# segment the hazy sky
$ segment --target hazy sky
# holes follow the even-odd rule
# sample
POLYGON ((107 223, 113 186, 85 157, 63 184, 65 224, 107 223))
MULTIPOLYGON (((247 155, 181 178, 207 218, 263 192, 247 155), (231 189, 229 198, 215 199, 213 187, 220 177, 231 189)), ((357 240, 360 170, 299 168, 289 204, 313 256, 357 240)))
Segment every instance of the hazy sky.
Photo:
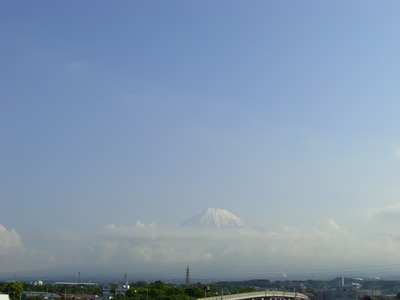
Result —
POLYGON ((250 277, 274 271, 312 273, 318 270, 330 271, 381 272, 400 267, 400 116, 400 34, 399 1, 33 1, 1 1, 0 10, 0 270, 14 272, 75 264, 112 265, 119 271, 137 274, 153 265, 155 270, 183 276, 187 263, 204 276, 239 273, 250 277), (233 235, 208 235, 176 231, 176 226, 208 207, 223 208, 267 230, 262 236, 233 235))

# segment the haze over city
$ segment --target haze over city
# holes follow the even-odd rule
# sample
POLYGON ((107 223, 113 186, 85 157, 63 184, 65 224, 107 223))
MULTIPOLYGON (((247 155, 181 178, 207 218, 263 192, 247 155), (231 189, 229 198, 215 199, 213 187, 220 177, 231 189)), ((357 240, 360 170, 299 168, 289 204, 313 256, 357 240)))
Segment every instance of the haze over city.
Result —
POLYGON ((150 275, 174 278, 181 276, 189 264, 194 276, 209 278, 251 278, 355 274, 359 276, 389 276, 400 269, 400 138, 398 133, 400 126, 400 35, 399 1, 68 1, 1 1, 0 9, 0 273, 20 274, 46 269, 71 274, 128 273, 137 278, 150 275), (184 229, 178 226, 209 207, 224 209, 263 231, 184 229))

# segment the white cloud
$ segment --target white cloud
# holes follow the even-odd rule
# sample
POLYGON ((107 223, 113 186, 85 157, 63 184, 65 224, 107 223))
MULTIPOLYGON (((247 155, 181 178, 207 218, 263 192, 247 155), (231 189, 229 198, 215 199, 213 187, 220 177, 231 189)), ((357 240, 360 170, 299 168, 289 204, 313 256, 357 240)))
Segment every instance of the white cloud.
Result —
MULTIPOLYGON (((145 270, 176 270, 176 266, 185 266, 189 264, 205 273, 212 272, 228 273, 235 269, 242 274, 248 274, 252 272, 280 272, 284 269, 288 276, 294 272, 310 273, 314 270, 341 271, 339 267, 352 268, 363 267, 364 271, 371 262, 384 265, 397 262, 400 254, 400 241, 396 236, 382 235, 371 239, 367 234, 362 236, 345 231, 334 219, 327 219, 310 231, 303 231, 295 227, 284 226, 274 232, 254 233, 232 230, 194 230, 185 228, 161 229, 138 222, 132 227, 111 225, 94 232, 71 232, 65 231, 44 235, 36 245, 35 251, 30 249, 25 260, 34 259, 46 267, 58 265, 74 265, 87 266, 101 266, 109 271, 116 270, 123 272, 133 268, 137 274, 145 270)), ((12 237, 12 231, 6 231, 12 237)))
POLYGON ((7 228, 0 224, 0 256, 10 256, 18 254, 23 252, 24 251, 24 247, 20 237, 18 233, 14 230, 8 230, 7 228))
POLYGON ((144 224, 138 220, 137 219, 135 226, 135 227, 140 228, 144 228, 145 226, 145 224, 144 224))
POLYGON ((337 268, 338 264, 366 264, 371 261, 377 262, 389 259, 397 260, 400 253, 400 241, 393 237, 387 236, 377 240, 370 240, 349 233, 344 230, 333 220, 328 220, 311 232, 305 232, 293 227, 284 227, 276 232, 249 234, 242 231, 228 230, 210 231, 206 230, 162 229, 150 228, 142 225, 131 227, 121 227, 107 228, 89 236, 57 235, 59 240, 53 244, 59 246, 52 249, 51 256, 59 261, 84 264, 90 262, 94 264, 127 265, 133 267, 138 265, 155 266, 161 268, 173 265, 210 265, 223 271, 239 265, 244 273, 254 268, 263 268, 267 270, 284 270, 288 271, 295 269, 304 271, 315 268, 337 268))
POLYGON ((110 229, 114 229, 118 227, 114 224, 109 224, 109 226, 108 224, 106 228, 110 229))
POLYGON ((400 221, 400 203, 396 203, 394 204, 382 207, 374 208, 372 208, 361 213, 361 215, 363 215, 369 218, 375 218, 385 220, 389 220, 400 221))
POLYGON ((155 229, 156 227, 156 223, 154 222, 147 224, 147 225, 138 220, 137 220, 135 224, 135 227, 138 228, 146 228, 146 227, 155 229))
POLYGON ((319 230, 333 232, 339 233, 343 233, 345 232, 341 227, 335 220, 331 219, 327 219, 322 222, 318 225, 319 230))
POLYGON ((153 229, 157 227, 155 222, 151 222, 153 223, 149 223, 148 226, 149 228, 153 228, 153 229))

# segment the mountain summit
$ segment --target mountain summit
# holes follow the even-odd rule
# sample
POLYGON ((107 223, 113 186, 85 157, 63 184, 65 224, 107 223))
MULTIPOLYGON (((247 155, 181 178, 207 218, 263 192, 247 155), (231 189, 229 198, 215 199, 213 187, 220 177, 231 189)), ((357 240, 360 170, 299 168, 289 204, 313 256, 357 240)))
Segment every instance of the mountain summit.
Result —
POLYGON ((214 208, 209 208, 195 216, 189 219, 180 225, 180 227, 185 227, 208 228, 230 228, 252 230, 257 230, 257 228, 238 217, 232 213, 224 209, 214 208))

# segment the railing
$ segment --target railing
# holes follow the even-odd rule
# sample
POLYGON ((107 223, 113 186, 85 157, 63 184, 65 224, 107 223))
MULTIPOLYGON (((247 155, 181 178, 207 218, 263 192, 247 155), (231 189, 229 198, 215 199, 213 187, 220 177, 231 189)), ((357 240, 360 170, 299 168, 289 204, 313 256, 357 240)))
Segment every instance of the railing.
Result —
MULTIPOLYGON (((207 297, 206 300, 310 300, 309 297, 301 293, 294 292, 280 291, 273 291, 268 290, 264 291, 254 292, 251 293, 233 294, 222 295, 213 297, 207 297)), ((200 298, 197 300, 204 300, 204 298, 200 298)))

